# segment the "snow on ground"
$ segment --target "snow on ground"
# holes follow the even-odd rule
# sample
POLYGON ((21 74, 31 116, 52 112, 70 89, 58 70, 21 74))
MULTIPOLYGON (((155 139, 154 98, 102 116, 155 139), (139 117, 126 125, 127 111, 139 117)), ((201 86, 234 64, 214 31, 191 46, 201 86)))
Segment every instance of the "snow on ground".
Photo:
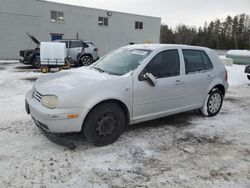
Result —
POLYGON ((0 65, 1 63, 4 64, 11 63, 9 64, 13 63, 17 63, 19 61, 15 60, 0 60, 0 65))
POLYGON ((229 75, 230 88, 228 92, 221 112, 218 116, 211 118, 204 118, 194 111, 143 123, 131 126, 114 144, 101 148, 91 146, 78 134, 65 135, 67 139, 74 141, 78 147, 72 151, 52 143, 43 136, 35 126, 31 119, 24 111, 24 95, 32 86, 36 78, 42 75, 39 72, 16 62, 10 62, 0 61, 0 150, 0 187, 105 187, 186 187, 190 188, 211 187, 250 187, 250 91, 249 82, 244 73, 244 66, 236 65, 227 68, 229 75))
POLYGON ((233 59, 229 58, 227 58, 224 56, 220 55, 219 57, 225 66, 232 66, 233 64, 233 59))

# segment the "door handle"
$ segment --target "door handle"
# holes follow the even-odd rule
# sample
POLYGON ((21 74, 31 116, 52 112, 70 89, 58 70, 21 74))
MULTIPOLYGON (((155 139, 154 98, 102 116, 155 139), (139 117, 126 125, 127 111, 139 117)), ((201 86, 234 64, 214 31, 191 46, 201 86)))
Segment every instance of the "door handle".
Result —
POLYGON ((211 79, 212 76, 210 74, 206 76, 208 77, 206 78, 211 79))

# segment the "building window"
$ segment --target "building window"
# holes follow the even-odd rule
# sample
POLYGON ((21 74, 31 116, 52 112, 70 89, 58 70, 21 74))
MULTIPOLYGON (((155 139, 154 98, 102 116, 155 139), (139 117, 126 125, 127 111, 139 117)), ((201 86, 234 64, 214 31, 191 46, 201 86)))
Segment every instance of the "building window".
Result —
POLYGON ((64 20, 64 13, 62 12, 55 11, 51 11, 51 21, 54 22, 62 22, 63 24, 64 20))
POLYGON ((143 22, 136 21, 135 24, 135 29, 142 30, 143 28, 143 22))
POLYGON ((108 27, 108 17, 98 17, 98 24, 99 26, 108 27))

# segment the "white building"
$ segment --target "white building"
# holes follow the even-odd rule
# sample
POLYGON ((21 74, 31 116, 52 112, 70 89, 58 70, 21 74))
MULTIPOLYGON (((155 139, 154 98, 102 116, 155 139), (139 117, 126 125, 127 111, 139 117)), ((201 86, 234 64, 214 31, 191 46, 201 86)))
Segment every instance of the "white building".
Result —
POLYGON ((0 0, 0 59, 9 59, 18 58, 20 49, 35 48, 35 44, 27 37, 26 33, 28 32, 34 35, 41 41, 50 41, 54 39, 73 39, 77 38, 92 41, 99 49, 100 56, 116 48, 127 45, 131 43, 158 43, 160 36, 160 29, 161 19, 156 17, 151 17, 112 11, 75 6, 39 0, 0 0))

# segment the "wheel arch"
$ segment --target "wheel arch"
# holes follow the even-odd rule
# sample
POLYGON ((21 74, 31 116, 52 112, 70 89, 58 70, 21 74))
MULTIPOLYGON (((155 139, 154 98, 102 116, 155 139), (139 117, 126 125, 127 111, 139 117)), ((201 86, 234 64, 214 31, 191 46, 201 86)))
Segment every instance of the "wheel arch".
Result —
POLYGON ((225 96, 225 92, 226 92, 225 88, 222 84, 218 84, 216 85, 211 89, 209 93, 213 91, 215 89, 216 89, 220 90, 223 95, 224 96, 225 96))
POLYGON ((116 104, 121 108, 125 115, 126 122, 126 126, 128 126, 130 119, 130 113, 128 108, 126 104, 120 100, 116 99, 108 99, 101 101, 91 107, 84 119, 82 125, 82 129, 81 127, 82 131, 84 127, 84 123, 92 111, 98 106, 105 103, 112 103, 116 104))
POLYGON ((83 53, 85 54, 81 54, 79 57, 79 62, 80 60, 83 56, 89 56, 92 60, 93 62, 93 58, 92 54, 88 53, 83 53))

